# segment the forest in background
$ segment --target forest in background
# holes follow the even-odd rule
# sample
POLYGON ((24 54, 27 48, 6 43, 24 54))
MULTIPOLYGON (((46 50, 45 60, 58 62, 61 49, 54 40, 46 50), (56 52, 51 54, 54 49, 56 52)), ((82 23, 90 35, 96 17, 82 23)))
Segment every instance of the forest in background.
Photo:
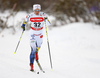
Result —
MULTIPOLYGON (((0 28, 4 29, 5 28, 9 28, 7 25, 7 20, 10 18, 8 17, 15 16, 18 12, 23 11, 25 11, 29 13, 31 11, 32 13, 33 4, 41 4, 42 8, 43 11, 50 15, 54 16, 57 19, 53 21, 53 26, 58 26, 57 24, 59 21, 61 25, 62 25, 75 22, 91 22, 95 24, 100 24, 100 0, 23 0, 25 1, 21 0, 0 0, 0 12, 2 13, 7 10, 10 10, 10 14, 8 16, 4 17, 6 20, 6 21, 3 21, 2 17, 0 17, 0 28)), ((13 25, 12 27, 11 25, 10 28, 12 28, 14 29, 13 25)))

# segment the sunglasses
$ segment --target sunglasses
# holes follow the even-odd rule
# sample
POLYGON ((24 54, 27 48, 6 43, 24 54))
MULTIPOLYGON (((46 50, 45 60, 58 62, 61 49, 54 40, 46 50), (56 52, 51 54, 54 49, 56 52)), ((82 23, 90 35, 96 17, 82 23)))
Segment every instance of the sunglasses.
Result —
POLYGON ((36 11, 41 11, 39 10, 33 10, 36 11))

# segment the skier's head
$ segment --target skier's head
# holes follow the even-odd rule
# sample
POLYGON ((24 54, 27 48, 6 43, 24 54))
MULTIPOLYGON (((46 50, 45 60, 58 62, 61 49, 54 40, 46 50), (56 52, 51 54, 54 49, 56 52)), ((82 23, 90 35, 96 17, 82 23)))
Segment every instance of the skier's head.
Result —
POLYGON ((41 5, 39 4, 34 4, 33 6, 33 10, 36 15, 38 15, 41 9, 41 5))

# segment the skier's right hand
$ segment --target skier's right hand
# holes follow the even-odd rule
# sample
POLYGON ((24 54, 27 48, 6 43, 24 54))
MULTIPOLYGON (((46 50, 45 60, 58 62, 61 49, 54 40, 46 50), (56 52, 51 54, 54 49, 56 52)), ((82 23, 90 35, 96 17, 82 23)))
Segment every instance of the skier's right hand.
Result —
POLYGON ((25 31, 25 28, 26 22, 24 22, 21 27, 22 27, 23 31, 25 31))
POLYGON ((22 25, 21 27, 23 30, 24 32, 25 30, 25 26, 22 25))

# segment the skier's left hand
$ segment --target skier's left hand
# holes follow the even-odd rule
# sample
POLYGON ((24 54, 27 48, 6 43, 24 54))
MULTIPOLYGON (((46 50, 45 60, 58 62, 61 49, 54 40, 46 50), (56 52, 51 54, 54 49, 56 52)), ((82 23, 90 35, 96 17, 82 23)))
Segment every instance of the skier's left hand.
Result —
POLYGON ((44 17, 44 19, 48 19, 48 17, 44 17))

